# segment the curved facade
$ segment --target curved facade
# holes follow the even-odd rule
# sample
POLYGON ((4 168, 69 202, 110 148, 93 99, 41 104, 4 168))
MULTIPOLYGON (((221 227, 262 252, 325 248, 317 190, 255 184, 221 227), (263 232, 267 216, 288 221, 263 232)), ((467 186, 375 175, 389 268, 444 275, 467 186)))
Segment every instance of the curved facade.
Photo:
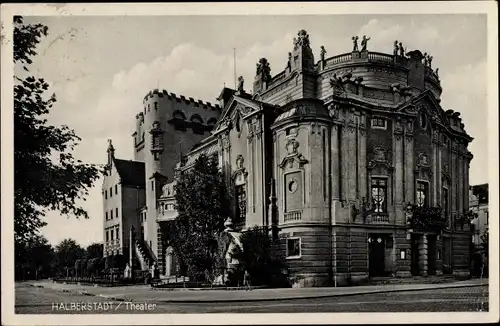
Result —
POLYGON ((148 215, 157 217, 149 220, 145 230, 162 271, 173 271, 166 263, 172 261, 162 244, 162 239, 168 231, 168 220, 175 218, 175 212, 165 213, 165 203, 173 205, 173 195, 169 192, 175 169, 188 169, 199 154, 218 155, 221 167, 234 193, 232 224, 237 233, 255 225, 267 226, 273 229, 276 250, 287 263, 291 278, 296 286, 314 286, 355 283, 370 277, 423 275, 448 273, 468 275, 471 234, 463 217, 468 210, 469 164, 472 156, 466 147, 472 139, 466 132, 458 112, 444 111, 440 105, 441 88, 438 75, 419 50, 386 54, 362 50, 327 58, 315 62, 307 32, 301 29, 293 41, 288 58, 284 58, 286 69, 273 76, 269 73, 271 65, 265 58, 258 60, 252 95, 245 92, 242 77, 237 90, 224 88, 219 97, 220 107, 206 105, 164 92, 153 91, 144 98, 144 111, 139 116, 135 136, 136 160, 144 160, 146 167, 146 197, 148 215), (421 230, 408 223, 411 213, 407 210, 410 204, 429 208, 441 206, 449 221, 447 226, 438 231, 421 230), (180 161, 176 145, 180 141, 188 142, 190 151, 180 161), (150 179, 159 180, 158 187, 153 186, 150 179))

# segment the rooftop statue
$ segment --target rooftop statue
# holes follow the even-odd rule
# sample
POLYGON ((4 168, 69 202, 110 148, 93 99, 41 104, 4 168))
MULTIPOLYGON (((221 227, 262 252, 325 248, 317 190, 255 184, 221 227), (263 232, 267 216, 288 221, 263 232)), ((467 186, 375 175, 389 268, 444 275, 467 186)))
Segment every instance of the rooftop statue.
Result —
POLYGON ((352 37, 353 43, 353 52, 355 51, 359 51, 358 46, 358 41, 359 37, 358 36, 354 36, 352 37))
POLYGON ((303 29, 298 32, 298 38, 294 38, 294 48, 296 49, 299 47, 310 47, 310 42, 308 33, 304 30, 303 29))
POLYGON ((403 47, 402 42, 399 42, 399 50, 400 56, 404 57, 405 55, 405 49, 403 47))
POLYGON ((324 47, 325 46, 321 46, 320 54, 321 60, 322 61, 326 60, 325 59, 325 55, 327 52, 324 47))
POLYGON ((237 88, 238 92, 239 92, 243 93, 244 91, 244 80, 243 76, 239 76, 241 77, 238 77, 238 86, 237 88))
POLYGON ((428 60, 427 58, 428 62, 429 69, 430 68, 432 68, 432 63, 433 57, 432 56, 428 56, 428 60))
POLYGON ((269 81, 271 78, 270 72, 271 70, 269 63, 266 58, 261 58, 257 64, 257 68, 256 75, 261 77, 263 81, 269 81))
POLYGON ((371 38, 366 38, 366 35, 364 35, 362 40, 361 43, 362 48, 361 51, 367 51, 367 44, 370 39, 371 38))
POLYGON ((424 56, 424 65, 427 66, 428 64, 428 55, 425 51, 424 56))
POLYGON ((398 55, 398 49, 399 49, 398 45, 398 41, 396 40, 394 43, 393 55, 396 56, 398 55))

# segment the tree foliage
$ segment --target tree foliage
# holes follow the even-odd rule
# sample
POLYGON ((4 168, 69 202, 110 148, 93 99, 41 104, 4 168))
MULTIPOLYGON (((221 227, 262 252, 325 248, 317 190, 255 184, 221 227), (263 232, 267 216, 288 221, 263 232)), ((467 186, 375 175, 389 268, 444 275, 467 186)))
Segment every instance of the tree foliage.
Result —
POLYGON ((73 269, 76 265, 77 260, 79 260, 78 264, 78 268, 82 267, 81 266, 81 261, 85 256, 85 250, 72 239, 64 239, 60 244, 56 246, 56 250, 55 250, 58 269, 60 273, 67 273, 68 270, 73 269))
POLYGON ((286 278, 282 273, 284 265, 281 261, 273 256, 272 249, 272 241, 266 228, 256 226, 243 233, 240 238, 241 247, 236 245, 230 254, 232 258, 236 259, 239 263, 236 269, 232 272, 233 284, 235 278, 241 282, 244 271, 247 270, 250 275, 252 285, 288 286, 286 278))
POLYGON ((99 258, 99 259, 103 257, 103 244, 101 243, 93 243, 86 248, 86 258, 92 259, 93 258, 99 258))
MULTIPOLYGON (((71 153, 81 139, 67 126, 52 126, 47 124, 46 116, 56 101, 55 95, 46 95, 50 85, 43 79, 32 76, 24 77, 19 75, 14 77, 14 179, 15 203, 14 230, 16 242, 25 242, 37 234, 38 230, 46 224, 42 219, 47 209, 60 211, 64 215, 71 215, 88 218, 87 212, 77 204, 77 200, 88 195, 88 190, 101 173, 98 167, 74 159, 71 153)), ((36 48, 43 37, 48 35, 48 27, 41 24, 24 24, 22 17, 16 16, 14 20, 14 63, 29 72, 28 66, 33 63, 33 57, 37 55, 36 48)))
POLYGON ((45 237, 39 235, 32 237, 29 242, 15 243, 15 275, 16 279, 28 279, 46 277, 52 275, 55 265, 55 253, 53 248, 45 237))
POLYGON ((223 231, 225 221, 229 214, 229 195, 222 175, 218 167, 217 159, 201 155, 195 162, 191 169, 182 173, 175 188, 176 208, 178 215, 173 228, 171 243, 176 250, 187 269, 190 279, 202 281, 206 279, 207 273, 211 274, 215 267, 215 258, 218 248, 217 235, 223 231))

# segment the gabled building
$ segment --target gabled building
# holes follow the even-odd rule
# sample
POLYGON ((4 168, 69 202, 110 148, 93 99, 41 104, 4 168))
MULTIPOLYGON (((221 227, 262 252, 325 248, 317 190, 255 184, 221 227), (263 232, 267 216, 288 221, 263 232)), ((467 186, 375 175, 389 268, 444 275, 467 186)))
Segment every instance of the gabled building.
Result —
POLYGON ((218 98, 219 104, 214 105, 155 89, 144 98, 142 111, 136 117, 136 130, 133 135, 136 161, 144 162, 145 206, 137 216, 144 238, 141 244, 149 248, 163 275, 170 276, 178 272, 174 249, 166 246, 170 222, 176 219, 174 186, 176 174, 188 169, 200 154, 216 155, 234 198, 231 217, 227 224, 236 235, 255 225, 268 227, 272 232, 277 250, 287 264, 290 276, 296 286, 312 286, 348 284, 379 276, 402 276, 443 274, 468 275, 471 231, 462 221, 469 208, 469 164, 472 156, 467 147, 472 138, 468 135, 458 112, 443 110, 440 105, 441 87, 437 70, 433 70, 427 58, 418 49, 405 54, 401 47, 389 54, 368 51, 366 42, 351 52, 327 58, 323 47, 319 61, 315 62, 308 33, 302 29, 294 39, 288 57, 276 65, 286 67, 272 77, 269 62, 263 57, 258 62, 251 95, 244 89, 244 80, 240 77, 237 89, 224 88, 218 98), (410 205, 429 208, 442 206, 442 216, 432 218, 447 221, 441 228, 423 229, 414 224, 410 205))

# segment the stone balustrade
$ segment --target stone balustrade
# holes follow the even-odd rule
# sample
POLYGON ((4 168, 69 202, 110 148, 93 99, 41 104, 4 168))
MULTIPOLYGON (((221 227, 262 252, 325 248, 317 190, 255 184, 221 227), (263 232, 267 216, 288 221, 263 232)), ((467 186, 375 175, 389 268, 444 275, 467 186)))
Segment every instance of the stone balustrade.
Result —
POLYGON ((302 216, 302 212, 300 211, 294 211, 292 212, 286 212, 284 215, 284 221, 287 222, 292 221, 296 221, 301 220, 302 216))

